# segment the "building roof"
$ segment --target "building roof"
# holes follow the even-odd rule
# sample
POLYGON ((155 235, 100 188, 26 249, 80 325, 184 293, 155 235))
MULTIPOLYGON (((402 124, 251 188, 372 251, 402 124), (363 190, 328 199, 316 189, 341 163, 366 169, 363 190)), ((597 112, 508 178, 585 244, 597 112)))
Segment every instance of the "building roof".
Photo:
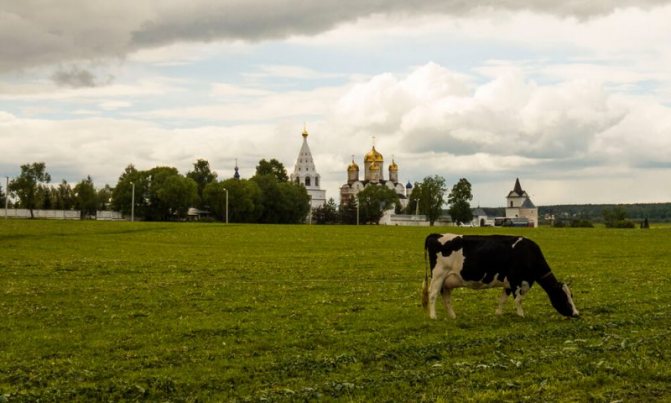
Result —
POLYGON ((392 163, 388 166, 390 167, 388 168, 390 172, 398 172, 398 165, 396 164, 394 159, 392 159, 392 163))
POLYGON ((536 207, 533 203, 530 198, 527 197, 525 201, 523 203, 521 207, 524 208, 536 208, 536 207))
POLYGON ((355 162, 353 157, 352 162, 348 167, 348 171, 350 172, 355 171, 359 171, 359 167, 355 162))
POLYGON ((528 195, 521 187, 520 183, 519 178, 516 178, 516 181, 513 190, 509 192, 507 198, 514 197, 528 197, 528 195))
POLYGON ((479 207, 475 209, 474 208, 472 212, 473 216, 478 217, 483 216, 487 216, 487 213, 481 208, 479 207))
POLYGON ((375 146, 373 146, 370 152, 365 155, 364 160, 366 162, 383 162, 383 158, 382 154, 378 152, 375 148, 375 146))

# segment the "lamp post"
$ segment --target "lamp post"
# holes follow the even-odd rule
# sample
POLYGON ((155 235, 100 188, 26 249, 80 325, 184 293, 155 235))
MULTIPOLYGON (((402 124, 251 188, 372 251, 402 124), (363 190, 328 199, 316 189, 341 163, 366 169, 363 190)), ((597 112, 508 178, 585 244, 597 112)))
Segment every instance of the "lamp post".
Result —
POLYGON ((8 217, 8 205, 9 195, 8 190, 9 182, 9 178, 7 175, 6 179, 5 196, 5 219, 9 218, 8 217))
POLYGON ((135 196, 135 186, 134 182, 131 182, 132 188, 132 193, 131 212, 131 222, 134 222, 134 214, 135 196))
POLYGON ((222 189, 226 192, 225 209, 225 221, 227 225, 229 222, 229 193, 227 189, 225 188, 222 189))
POLYGON ((420 199, 417 199, 416 204, 416 215, 418 219, 420 217, 418 217, 419 215, 418 211, 419 209, 419 205, 420 199))
POLYGON ((358 227, 359 223, 360 199, 358 193, 357 195, 357 211, 356 224, 358 227))

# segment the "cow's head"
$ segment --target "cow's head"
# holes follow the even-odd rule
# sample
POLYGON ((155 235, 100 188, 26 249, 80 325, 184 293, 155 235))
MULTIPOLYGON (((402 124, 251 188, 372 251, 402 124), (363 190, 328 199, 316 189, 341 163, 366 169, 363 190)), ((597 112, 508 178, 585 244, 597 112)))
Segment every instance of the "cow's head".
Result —
POLYGON ((572 294, 569 288, 565 283, 557 282, 555 286, 553 287, 552 292, 548 292, 553 307, 562 315, 569 317, 578 317, 579 313, 572 299, 572 294))

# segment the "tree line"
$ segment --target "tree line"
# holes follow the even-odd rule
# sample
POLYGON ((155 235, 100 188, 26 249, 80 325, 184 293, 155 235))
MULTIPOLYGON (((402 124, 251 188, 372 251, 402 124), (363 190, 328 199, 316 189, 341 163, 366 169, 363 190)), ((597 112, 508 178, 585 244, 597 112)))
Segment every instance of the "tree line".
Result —
POLYGON ((539 206, 539 217, 551 216, 557 221, 571 222, 575 220, 590 221, 597 223, 616 225, 618 221, 622 221, 628 219, 637 223, 645 221, 646 219, 652 222, 671 222, 671 203, 636 203, 632 204, 591 204, 559 205, 539 206))
MULTIPOLYGON (((422 182, 416 182, 406 207, 402 208, 398 195, 386 186, 368 186, 353 197, 339 205, 331 198, 322 206, 311 210, 309 196, 304 186, 290 181, 284 165, 275 159, 260 160, 253 177, 246 179, 233 178, 219 179, 206 160, 200 159, 193 164, 193 169, 182 175, 175 167, 158 166, 147 170, 138 170, 132 163, 124 169, 114 187, 107 185, 97 190, 90 175, 73 186, 64 180, 57 185, 53 185, 45 163, 39 162, 22 165, 20 174, 9 182, 8 193, 16 200, 11 207, 29 209, 32 217, 34 209, 80 210, 82 218, 95 215, 98 210, 116 210, 127 216, 132 214, 139 219, 151 221, 186 220, 190 208, 194 207, 212 219, 223 221, 228 217, 228 222, 251 223, 300 223, 309 220, 316 224, 377 224, 386 210, 394 209, 396 213, 424 214, 432 225, 443 213, 447 188, 445 179, 437 175, 424 178, 422 182)), ((473 198, 470 183, 462 177, 453 187, 448 197, 449 213, 454 222, 470 222, 472 217, 469 201, 473 198)), ((4 204, 7 196, 0 185, 0 203, 4 204)))
POLYGON ((182 175, 176 168, 159 166, 148 170, 138 170, 131 164, 125 168, 114 187, 107 185, 97 191, 90 176, 73 186, 64 180, 56 186, 50 184, 51 178, 43 161, 22 165, 20 174, 9 182, 7 193, 0 188, 0 202, 4 203, 8 193, 16 200, 11 207, 29 209, 32 217, 35 209, 81 210, 82 218, 95 215, 96 211, 112 209, 148 221, 182 220, 186 218, 190 207, 211 214, 214 219, 225 220, 226 212, 226 200, 228 196, 229 222, 296 223, 303 222, 309 210, 309 198, 306 190, 303 186, 289 181, 284 166, 275 159, 260 161, 254 176, 248 180, 231 178, 219 180, 216 173, 212 171, 208 161, 202 159, 193 164, 193 170, 182 175))

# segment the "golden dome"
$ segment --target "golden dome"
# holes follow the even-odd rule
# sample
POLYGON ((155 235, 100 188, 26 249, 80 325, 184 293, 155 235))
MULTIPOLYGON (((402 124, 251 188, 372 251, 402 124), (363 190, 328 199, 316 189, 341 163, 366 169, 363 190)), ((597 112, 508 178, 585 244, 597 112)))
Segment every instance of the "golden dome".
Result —
POLYGON ((372 171, 376 171, 380 169, 380 167, 375 163, 373 163, 370 167, 369 169, 372 171))
POLYGON ((348 172, 359 171, 359 167, 352 159, 352 163, 348 166, 348 172))
POLYGON ((364 160, 366 162, 383 162, 383 157, 375 148, 375 146, 373 146, 371 151, 365 155, 364 160))
POLYGON ((304 127, 304 131, 303 129, 302 136, 303 138, 307 138, 309 134, 305 126, 304 127))
POLYGON ((398 172, 398 166, 393 159, 392 162, 389 166, 389 171, 392 172, 398 172))

